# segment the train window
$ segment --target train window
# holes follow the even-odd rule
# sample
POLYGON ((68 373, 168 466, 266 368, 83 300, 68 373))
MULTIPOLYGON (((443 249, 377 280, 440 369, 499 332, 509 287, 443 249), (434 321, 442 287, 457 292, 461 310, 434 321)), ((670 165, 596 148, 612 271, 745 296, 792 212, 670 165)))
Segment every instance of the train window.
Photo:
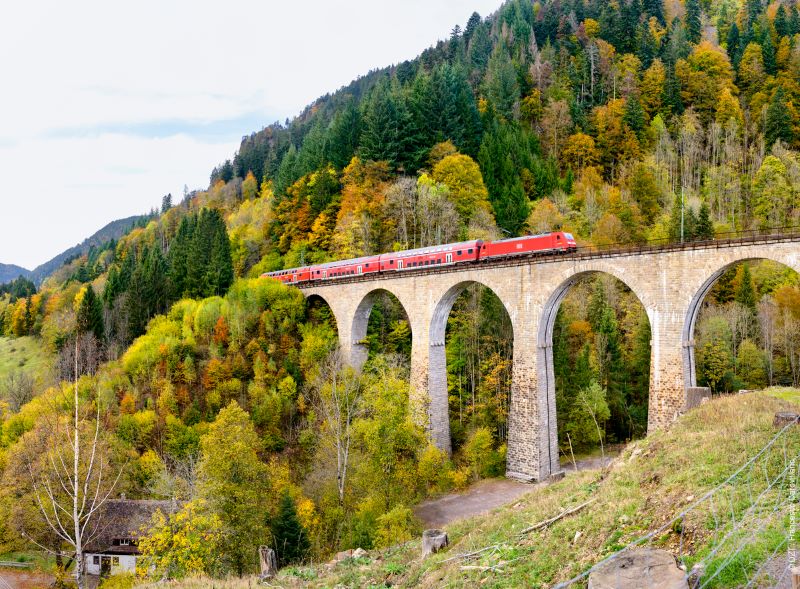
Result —
POLYGON ((394 260, 391 260, 390 263, 391 264, 393 265, 394 264, 394 260))
POLYGON ((462 255, 462 250, 458 250, 457 252, 457 256, 458 254, 459 256, 462 255))
POLYGON ((437 263, 441 264, 442 263, 442 259, 438 259, 437 262, 437 263))
POLYGON ((473 253, 473 249, 471 248, 468 249, 468 254, 472 254, 473 253))
POLYGON ((365 263, 367 264, 364 266, 368 268, 369 267, 369 263, 365 263))
POLYGON ((560 235, 556 235, 556 239, 559 240, 560 240, 560 235))

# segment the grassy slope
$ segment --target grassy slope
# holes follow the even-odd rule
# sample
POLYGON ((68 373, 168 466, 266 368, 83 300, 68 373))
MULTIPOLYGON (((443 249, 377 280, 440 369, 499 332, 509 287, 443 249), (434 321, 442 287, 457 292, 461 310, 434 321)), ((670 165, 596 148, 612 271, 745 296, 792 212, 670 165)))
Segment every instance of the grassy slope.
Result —
POLYGON ((45 349, 42 342, 38 337, 10 338, 0 337, 0 382, 12 371, 25 371, 30 373, 41 383, 45 382, 52 363, 52 357, 45 349))
MULTIPOLYGON (((386 586, 417 587, 545 587, 581 571, 603 557, 671 519, 678 510, 726 478, 775 435, 771 424, 774 412, 798 406, 800 392, 781 390, 719 399, 690 412, 668 431, 629 445, 604 479, 597 470, 580 472, 526 496, 512 506, 503 507, 486 516, 464 520, 446 527, 452 544, 449 549, 423 562, 418 559, 420 544, 416 540, 381 553, 370 553, 375 560, 349 561, 338 565, 284 569, 273 583, 283 587, 382 587, 386 586), (577 514, 557 522, 548 529, 518 539, 517 532, 594 496, 597 503, 577 514), (497 544, 497 548, 470 562, 442 562, 449 557, 497 544), (461 564, 488 566, 504 563, 499 571, 461 570, 461 564)), ((708 529, 704 520, 685 523, 686 537, 694 552, 701 554, 708 549, 708 529)), ((253 578, 214 583, 215 587, 233 589, 248 587, 253 578)), ((199 579, 169 586, 184 589, 209 586, 210 580, 199 579)), ((789 452, 800 452, 800 428, 792 436, 789 452)), ((716 586, 737 586, 738 580, 729 578, 716 586)), ((676 539, 668 537, 663 540, 668 548, 676 539)), ((765 543, 775 542, 775 534, 765 537, 765 543)))

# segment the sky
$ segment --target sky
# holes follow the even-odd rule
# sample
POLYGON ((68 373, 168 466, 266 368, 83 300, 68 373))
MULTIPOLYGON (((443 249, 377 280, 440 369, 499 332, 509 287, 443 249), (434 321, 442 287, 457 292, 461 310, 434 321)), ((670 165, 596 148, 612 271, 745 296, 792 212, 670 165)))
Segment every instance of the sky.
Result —
POLYGON ((498 8, 502 0, 349 0, 345 1, 203 0, 146 0, 131 2, 39 0, 9 3, 3 10, 4 31, 0 43, 0 261, 31 269, 78 243, 112 220, 150 211, 169 192, 179 201, 185 189, 206 188, 212 167, 234 155, 242 136, 299 113, 305 105, 370 70, 413 58, 438 40, 447 38, 454 24, 463 27, 473 10, 486 17, 498 8))

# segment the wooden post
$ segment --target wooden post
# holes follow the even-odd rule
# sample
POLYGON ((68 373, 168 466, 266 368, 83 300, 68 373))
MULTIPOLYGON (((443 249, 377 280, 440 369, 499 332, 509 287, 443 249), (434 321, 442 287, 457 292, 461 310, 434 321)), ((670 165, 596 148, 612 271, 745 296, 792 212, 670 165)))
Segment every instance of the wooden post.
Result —
POLYGON ((792 589, 800 589, 800 567, 794 567, 791 569, 792 589))
POLYGON ((263 580, 270 579, 276 575, 278 569, 276 555, 274 550, 266 546, 259 546, 259 556, 261 573, 259 577, 263 580))
POLYGON ((422 554, 423 558, 429 555, 434 554, 448 545, 448 537, 446 532, 436 529, 431 529, 423 531, 422 544, 422 554))

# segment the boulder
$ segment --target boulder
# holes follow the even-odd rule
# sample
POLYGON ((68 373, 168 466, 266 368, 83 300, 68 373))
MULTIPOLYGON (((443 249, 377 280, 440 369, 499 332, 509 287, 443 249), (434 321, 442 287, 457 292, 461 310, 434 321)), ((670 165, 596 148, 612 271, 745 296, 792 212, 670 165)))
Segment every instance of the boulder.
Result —
POLYGON ((678 567, 672 554, 664 550, 652 549, 640 549, 626 552, 604 564, 590 574, 587 589, 688 589, 686 573, 678 567))

